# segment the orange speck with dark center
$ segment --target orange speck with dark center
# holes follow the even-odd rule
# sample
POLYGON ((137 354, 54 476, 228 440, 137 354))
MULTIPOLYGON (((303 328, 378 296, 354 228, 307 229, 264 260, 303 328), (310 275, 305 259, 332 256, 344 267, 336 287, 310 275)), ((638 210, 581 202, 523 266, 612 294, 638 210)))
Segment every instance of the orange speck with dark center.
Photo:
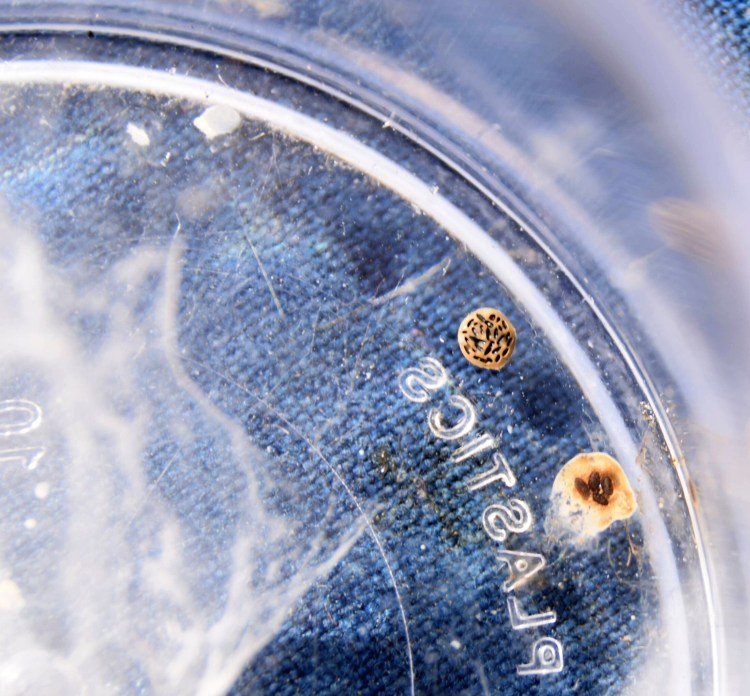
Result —
POLYGON ((590 452, 577 455, 567 462, 558 473, 553 484, 550 509, 545 522, 545 529, 554 536, 571 538, 579 542, 592 537, 604 530, 616 521, 629 518, 637 508, 635 496, 627 477, 620 464, 609 455, 601 452, 590 452))

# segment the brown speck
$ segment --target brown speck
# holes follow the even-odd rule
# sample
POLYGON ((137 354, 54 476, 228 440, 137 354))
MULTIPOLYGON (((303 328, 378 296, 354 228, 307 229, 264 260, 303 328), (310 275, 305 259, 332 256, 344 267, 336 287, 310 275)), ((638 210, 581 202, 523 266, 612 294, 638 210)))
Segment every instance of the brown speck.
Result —
POLYGON ((697 489, 692 479, 689 478, 687 479, 688 491, 691 499, 694 506, 697 508, 699 504, 698 493, 697 489))
POLYGON ((480 308, 466 316, 459 327, 457 336, 460 349, 465 358, 474 365, 482 368, 498 370, 505 366, 511 357, 516 343, 516 331, 510 322, 499 310, 490 308, 480 308))

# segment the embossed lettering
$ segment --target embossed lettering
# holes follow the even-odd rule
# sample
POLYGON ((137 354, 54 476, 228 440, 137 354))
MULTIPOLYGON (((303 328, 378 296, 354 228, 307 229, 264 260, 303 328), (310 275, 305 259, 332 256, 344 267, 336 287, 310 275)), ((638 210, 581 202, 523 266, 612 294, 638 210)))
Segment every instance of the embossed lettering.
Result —
POLYGON ((485 433, 475 437, 455 450, 452 456, 453 462, 460 463, 478 454, 487 449, 490 449, 496 446, 496 442, 495 438, 485 433))
POLYGON ((533 520, 529 507, 525 502, 517 498, 512 498, 507 504, 497 503, 488 506, 484 511, 482 520, 485 531, 493 540, 501 542, 506 539, 508 531, 515 533, 525 532, 531 527, 533 520))
POLYGON ((534 642, 531 649, 531 659, 529 663, 517 666, 517 673, 520 675, 543 675, 562 671, 564 666, 563 647, 559 640, 549 637, 543 637, 534 642))
POLYGON ((35 470, 46 451, 44 447, 28 447, 23 448, 9 449, 0 451, 0 463, 17 463, 29 470, 35 470))
POLYGON ((42 418, 42 410, 40 406, 31 401, 23 399, 9 399, 0 402, 0 436, 7 436, 26 433, 35 430, 41 424, 42 418))
POLYGON ((546 559, 540 554, 531 552, 515 551, 503 549, 495 552, 496 559, 508 565, 508 577, 503 586, 503 590, 508 592, 525 583, 546 566, 546 559))
POLYGON ((537 627, 543 625, 555 623, 557 618, 555 611, 548 611, 529 615, 524 612, 517 597, 511 596, 507 601, 509 616, 512 628, 515 630, 522 630, 537 627))
POLYGON ((448 376, 440 362, 434 358, 427 357, 420 359, 420 368, 408 368, 399 375, 399 387, 406 398, 413 402, 423 403, 429 400, 431 392, 441 388, 447 382, 448 376))
POLYGON ((506 486, 510 488, 516 485, 517 480, 507 460, 500 451, 496 451, 492 458, 493 466, 489 469, 473 478, 467 483, 469 491, 475 491, 485 487, 497 481, 501 481, 506 486))
POLYGON ((443 422, 443 417, 439 409, 435 408, 430 411, 428 415, 428 426, 435 436, 441 439, 448 440, 454 440, 466 436, 472 429, 476 421, 476 413, 474 407, 467 398, 461 395, 453 395, 448 399, 448 404, 461 412, 460 416, 454 425, 446 426, 443 422))

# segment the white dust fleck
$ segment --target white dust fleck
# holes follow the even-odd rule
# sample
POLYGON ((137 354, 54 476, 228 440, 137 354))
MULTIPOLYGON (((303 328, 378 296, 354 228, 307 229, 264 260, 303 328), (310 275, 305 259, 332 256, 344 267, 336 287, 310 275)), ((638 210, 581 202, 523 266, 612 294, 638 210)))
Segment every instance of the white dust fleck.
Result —
POLYGON ((218 136, 228 134, 234 131, 239 125, 241 121, 240 114, 234 109, 225 105, 212 105, 205 110, 202 114, 193 121, 195 127, 205 135, 210 140, 218 136))
POLYGON ((131 122, 127 126, 127 133, 135 144, 145 148, 150 145, 150 138, 147 132, 141 127, 131 122))
MULTIPOLYGON (((286 16, 290 12, 287 0, 239 0, 256 11, 261 18, 278 17, 286 16)), ((231 4, 232 0, 217 0, 221 4, 231 4)))
POLYGON ((10 579, 7 578, 0 581, 0 610, 21 610, 26 604, 21 591, 17 584, 10 579))

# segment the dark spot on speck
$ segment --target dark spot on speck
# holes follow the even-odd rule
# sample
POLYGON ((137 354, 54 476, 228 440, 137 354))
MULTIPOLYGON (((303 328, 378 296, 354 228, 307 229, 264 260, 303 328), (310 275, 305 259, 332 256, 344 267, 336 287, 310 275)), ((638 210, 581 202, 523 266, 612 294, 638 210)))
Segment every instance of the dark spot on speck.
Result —
POLYGON ((596 492, 592 494, 593 500, 603 506, 607 505, 609 501, 607 497, 602 493, 596 492))
POLYGON ((589 487, 592 492, 598 489, 600 485, 600 478, 601 480, 600 474, 596 471, 592 471, 589 477, 588 482, 589 487))
POLYGON ((587 483, 577 477, 574 482, 577 490, 587 499, 588 495, 583 494, 582 486, 586 487, 592 498, 595 502, 603 506, 608 505, 609 499, 614 491, 614 486, 611 477, 607 475, 602 476, 598 471, 592 471, 589 476, 587 483))
POLYGON ((574 482, 577 491, 581 494, 584 499, 589 499, 591 492, 587 484, 584 480, 580 478, 576 478, 574 482))

